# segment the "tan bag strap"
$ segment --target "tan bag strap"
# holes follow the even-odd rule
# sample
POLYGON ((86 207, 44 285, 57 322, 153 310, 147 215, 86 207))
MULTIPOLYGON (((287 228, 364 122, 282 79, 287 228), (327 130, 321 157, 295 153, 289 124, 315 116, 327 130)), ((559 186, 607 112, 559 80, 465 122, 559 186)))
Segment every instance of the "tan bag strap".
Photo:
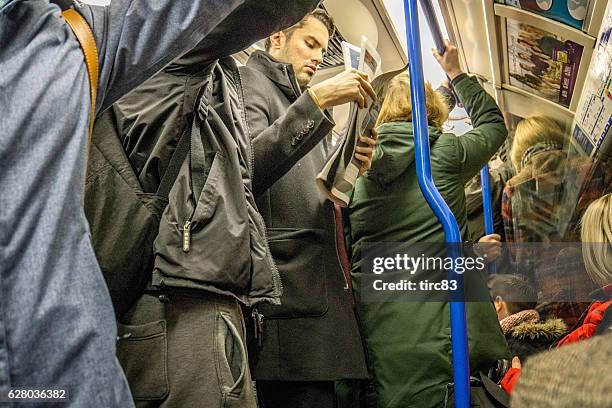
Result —
POLYGON ((91 108, 89 123, 89 141, 88 146, 91 145, 91 141, 95 114, 96 98, 98 83, 99 70, 98 53, 93 33, 88 23, 80 13, 73 9, 67 9, 62 12, 62 15, 74 33, 83 51, 88 72, 90 86, 91 108))

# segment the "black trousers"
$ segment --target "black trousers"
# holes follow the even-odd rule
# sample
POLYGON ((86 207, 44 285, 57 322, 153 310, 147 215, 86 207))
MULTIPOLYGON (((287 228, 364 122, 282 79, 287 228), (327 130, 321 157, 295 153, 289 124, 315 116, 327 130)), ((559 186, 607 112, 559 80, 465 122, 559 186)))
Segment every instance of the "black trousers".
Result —
POLYGON ((336 402, 335 383, 331 381, 307 382, 271 381, 257 381, 258 396, 260 408, 337 408, 336 402))
POLYGON ((367 380, 343 380, 338 382, 330 381, 296 382, 284 381, 256 381, 260 408, 356 408, 365 407, 367 380))

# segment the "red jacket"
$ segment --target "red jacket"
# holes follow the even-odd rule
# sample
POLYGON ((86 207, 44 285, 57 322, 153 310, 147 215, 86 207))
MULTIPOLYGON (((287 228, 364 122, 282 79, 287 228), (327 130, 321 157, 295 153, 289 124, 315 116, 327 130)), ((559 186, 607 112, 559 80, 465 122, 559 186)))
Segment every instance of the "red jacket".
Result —
MULTIPOLYGON (((596 292, 596 297, 602 300, 595 300, 590 306, 588 310, 580 320, 575 328, 557 343, 557 348, 593 337, 596 333, 610 305, 612 305, 612 284, 611 284, 596 292)), ((511 368, 506 373, 503 379, 501 380, 500 385, 508 394, 511 394, 520 376, 520 368, 511 368)))
POLYGON ((596 301, 592 303, 587 312, 584 319, 579 326, 568 334, 558 342, 557 347, 573 343, 579 341, 587 339, 595 335, 595 333, 603 319, 604 315, 608 308, 612 303, 611 299, 606 301, 596 301))

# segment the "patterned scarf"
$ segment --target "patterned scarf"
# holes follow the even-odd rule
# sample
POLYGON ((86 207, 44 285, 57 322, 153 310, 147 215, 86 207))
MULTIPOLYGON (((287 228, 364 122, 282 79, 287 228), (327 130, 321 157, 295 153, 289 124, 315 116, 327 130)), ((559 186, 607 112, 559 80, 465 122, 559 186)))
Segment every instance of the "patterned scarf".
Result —
POLYGON ((540 142, 530 147, 523 153, 521 161, 521 168, 524 168, 534 155, 543 152, 555 150, 562 150, 563 146, 554 142, 540 142))
POLYGON ((534 323, 540 320, 540 317, 538 311, 534 309, 530 309, 528 310, 524 310, 520 312, 511 315, 501 320, 500 323, 504 336, 511 331, 514 327, 522 323, 527 322, 532 322, 534 323))

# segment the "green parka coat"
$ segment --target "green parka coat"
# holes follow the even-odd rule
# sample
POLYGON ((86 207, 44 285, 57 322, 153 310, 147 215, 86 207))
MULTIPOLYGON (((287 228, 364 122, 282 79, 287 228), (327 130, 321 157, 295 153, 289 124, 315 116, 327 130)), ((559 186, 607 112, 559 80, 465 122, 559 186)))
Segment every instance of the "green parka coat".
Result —
MULTIPOLYGON (((379 126, 377 145, 371 170, 357 180, 352 201, 349 208, 352 250, 352 274, 365 336, 376 393, 372 405, 378 407, 418 408, 443 406, 448 382, 452 382, 451 346, 449 304, 442 302, 391 301, 374 303, 359 300, 360 284, 366 271, 361 271, 361 250, 364 243, 387 242, 423 243, 444 242, 444 233, 440 223, 424 199, 418 184, 415 165, 413 125, 408 122, 390 122, 379 126)), ((482 88, 475 79, 463 74, 453 81, 458 96, 470 114, 474 129, 460 137, 429 127, 432 173, 435 184, 455 215, 463 238, 467 239, 467 220, 464 184, 475 175, 503 143, 507 135, 502 114, 494 101, 482 88)), ((491 302, 472 303, 466 304, 470 347, 471 372, 486 371, 497 359, 508 358, 507 346, 491 302)))

